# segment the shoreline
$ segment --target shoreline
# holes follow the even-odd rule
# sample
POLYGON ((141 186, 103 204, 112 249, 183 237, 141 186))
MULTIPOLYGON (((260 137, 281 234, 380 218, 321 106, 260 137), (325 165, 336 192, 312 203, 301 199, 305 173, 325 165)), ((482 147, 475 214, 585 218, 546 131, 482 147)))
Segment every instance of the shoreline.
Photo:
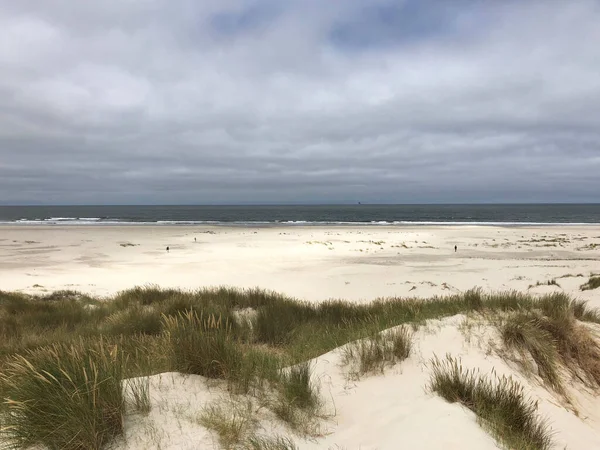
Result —
POLYGON ((283 228, 290 227, 365 227, 393 227, 397 228, 414 227, 491 227, 514 228, 545 227, 600 227, 600 223, 584 222, 468 222, 404 221, 350 222, 336 221, 310 222, 306 221, 270 222, 251 221, 229 222, 207 221, 163 221, 145 222, 109 221, 92 221, 88 222, 76 220, 52 221, 43 221, 26 221, 0 222, 0 227, 100 227, 104 226, 109 227, 153 226, 158 227, 229 227, 233 228, 248 227, 263 227, 268 228, 279 227, 283 228))

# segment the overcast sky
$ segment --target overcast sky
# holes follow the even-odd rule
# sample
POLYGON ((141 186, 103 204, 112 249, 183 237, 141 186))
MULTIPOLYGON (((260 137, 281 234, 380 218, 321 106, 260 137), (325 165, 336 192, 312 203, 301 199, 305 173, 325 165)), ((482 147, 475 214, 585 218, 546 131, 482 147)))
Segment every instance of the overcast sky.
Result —
POLYGON ((600 1, 452 0, 0 0, 0 204, 230 203, 351 202, 409 203, 428 202, 600 201, 600 1))

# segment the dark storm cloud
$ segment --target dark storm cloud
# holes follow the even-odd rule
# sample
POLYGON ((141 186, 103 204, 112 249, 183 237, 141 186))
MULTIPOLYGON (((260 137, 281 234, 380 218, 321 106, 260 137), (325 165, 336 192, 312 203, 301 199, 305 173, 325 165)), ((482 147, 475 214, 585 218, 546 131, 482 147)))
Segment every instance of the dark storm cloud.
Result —
POLYGON ((600 6, 596 1, 538 2, 349 0, 345 2, 248 0, 142 0, 97 2, 0 0, 0 203, 183 203, 361 201, 400 202, 513 201, 598 201, 600 161, 600 6))

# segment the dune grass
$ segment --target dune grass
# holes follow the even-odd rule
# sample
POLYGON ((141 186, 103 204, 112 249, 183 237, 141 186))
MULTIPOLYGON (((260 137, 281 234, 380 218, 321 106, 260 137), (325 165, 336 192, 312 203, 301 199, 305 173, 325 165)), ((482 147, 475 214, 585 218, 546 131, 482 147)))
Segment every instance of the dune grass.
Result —
POLYGON ((70 291, 63 291, 40 297, 0 291, 0 394, 6 401, 0 409, 1 421, 14 428, 4 428, 4 439, 17 444, 43 443, 49 448, 97 449, 122 432, 122 418, 126 408, 144 414, 148 412, 149 400, 143 384, 126 400, 115 393, 123 380, 171 371, 202 375, 225 383, 231 393, 261 397, 269 409, 293 428, 306 435, 312 419, 319 417, 322 401, 310 375, 311 367, 305 362, 347 343, 347 357, 358 365, 360 373, 376 372, 407 357, 410 353, 409 325, 415 326, 428 320, 475 312, 479 314, 500 313, 507 317, 529 314, 526 319, 514 319, 511 330, 506 328, 507 344, 531 353, 538 352, 540 361, 548 360, 544 375, 552 386, 556 355, 541 344, 550 335, 559 361, 572 369, 573 374, 591 384, 600 382, 597 345, 578 321, 600 323, 600 315, 585 304, 560 293, 537 297, 515 292, 489 294, 476 290, 443 298, 417 299, 381 299, 368 304, 356 304, 338 300, 311 304, 267 291, 224 288, 187 291, 149 286, 131 289, 102 301, 70 291), (50 409, 53 404, 84 419, 84 429, 73 438, 74 422, 50 409), (36 398, 36 409, 47 413, 35 413, 26 399, 36 398), (531 325, 527 320, 538 316, 544 318, 531 325), (54 388, 42 389, 49 382, 54 388), (55 377, 44 381, 47 373, 55 377))
POLYGON ((508 449, 523 450, 543 450, 550 449, 552 445, 552 437, 551 432, 545 422, 538 417, 537 410, 537 404, 526 397, 522 387, 509 377, 495 377, 493 381, 473 370, 466 369, 455 359, 448 357, 443 360, 436 359, 432 360, 432 377, 430 381, 430 389, 450 403, 459 403, 475 413, 481 426, 492 434, 498 442, 508 449))
POLYGON ((279 393, 271 403, 270 407, 277 417, 284 422, 293 430, 302 435, 311 436, 318 436, 318 419, 324 417, 321 412, 323 402, 318 388, 312 380, 312 367, 308 361, 289 368, 281 372, 277 384, 279 393))
POLYGON ((286 402, 295 407, 306 409, 310 409, 318 407, 319 401, 318 393, 311 379, 311 365, 308 361, 292 367, 288 371, 283 373, 280 378, 282 395, 286 402))
POLYGON ((99 449, 123 432, 122 416, 124 412, 124 401, 121 386, 123 359, 117 348, 106 345, 103 341, 91 342, 82 340, 72 344, 58 344, 11 357, 5 364, 0 375, 0 393, 4 401, 1 412, 3 425, 0 436, 7 447, 20 448, 42 445, 51 450, 94 450, 99 449))
POLYGON ((171 347, 173 358, 174 369, 180 372, 201 375, 208 378, 227 379, 233 378, 235 374, 240 372, 243 356, 239 347, 233 340, 232 324, 228 321, 213 315, 204 316, 193 311, 188 312, 177 316, 164 318, 165 328, 171 347))
POLYGON ((580 289, 583 291, 587 290, 591 290, 595 289, 600 288, 600 276, 593 276, 589 278, 589 279, 585 284, 581 285, 580 289))
POLYGON ((230 400, 211 404, 203 408, 197 419, 200 424, 216 433, 221 447, 227 449, 240 448, 244 442, 253 437, 258 424, 253 407, 251 402, 242 403, 238 401, 230 400))
POLYGON ((277 436, 271 437, 254 436, 249 438, 246 442, 244 446, 244 450, 296 450, 298 448, 292 440, 286 437, 277 436))
POLYGON ((564 394, 560 369, 559 355, 552 335, 540 323, 544 318, 538 314, 528 313, 518 313, 509 317, 501 327, 501 335, 503 342, 508 349, 517 351, 520 355, 525 369, 529 372, 534 372, 535 368, 528 364, 527 354, 531 356, 536 365, 539 376, 553 389, 559 393, 564 394))
POLYGON ((134 412, 144 415, 147 415, 151 410, 150 387, 149 377, 138 377, 136 378, 131 378, 124 380, 125 391, 127 394, 126 402, 134 412))
MULTIPOLYGON (((537 372, 544 381, 558 393, 565 394, 560 373, 563 367, 576 378, 593 388, 600 388, 600 347, 588 329, 577 320, 598 323, 597 311, 589 310, 583 302, 570 300, 566 295, 555 295, 541 299, 536 309, 509 314, 501 323, 499 330, 506 348, 515 350, 523 356, 530 355, 537 366, 537 372)), ((523 365, 531 369, 530 365, 523 365)), ((521 360, 527 361, 526 357, 521 360)))
POLYGON ((379 333, 369 338, 355 341, 346 345, 343 349, 344 364, 351 366, 351 374, 358 378, 365 374, 378 372, 383 373, 386 367, 392 365, 405 359, 410 355, 411 347, 411 335, 405 325, 383 333, 379 333))

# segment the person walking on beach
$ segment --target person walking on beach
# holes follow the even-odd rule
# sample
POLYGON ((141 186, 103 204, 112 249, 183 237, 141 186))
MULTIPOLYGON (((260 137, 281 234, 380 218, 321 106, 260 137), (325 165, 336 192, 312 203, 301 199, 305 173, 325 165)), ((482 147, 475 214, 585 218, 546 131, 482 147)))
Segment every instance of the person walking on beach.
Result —
POLYGON ((454 248, 455 252, 457 252, 457 245, 455 245, 454 248))
POLYGON ((167 246, 166 249, 167 253, 169 253, 169 246, 167 246))

